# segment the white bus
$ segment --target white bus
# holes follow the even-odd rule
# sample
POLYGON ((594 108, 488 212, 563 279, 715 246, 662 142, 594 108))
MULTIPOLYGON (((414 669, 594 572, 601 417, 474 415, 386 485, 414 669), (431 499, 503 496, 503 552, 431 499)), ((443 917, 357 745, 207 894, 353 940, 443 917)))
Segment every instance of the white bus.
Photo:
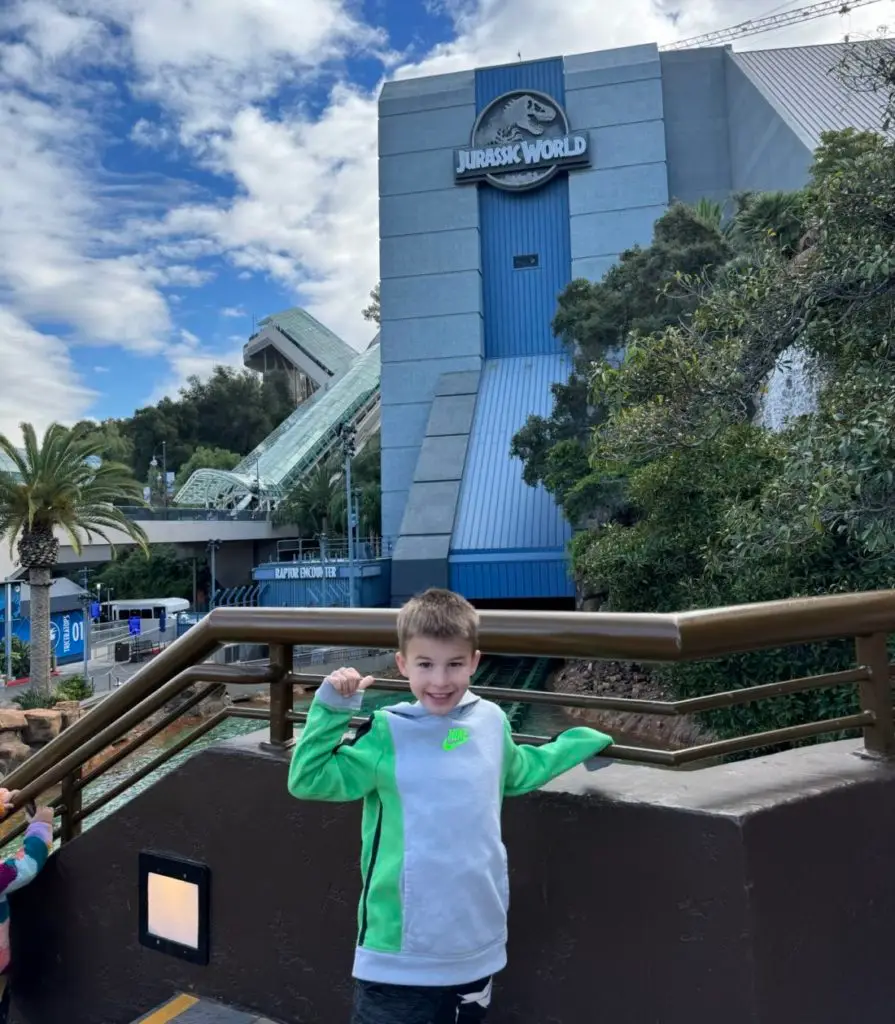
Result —
POLYGON ((136 616, 142 619, 159 620, 163 614, 166 619, 173 622, 176 615, 189 609, 190 601, 180 598, 140 598, 127 600, 114 600, 107 603, 110 610, 110 618, 114 620, 122 620, 127 621, 136 616))

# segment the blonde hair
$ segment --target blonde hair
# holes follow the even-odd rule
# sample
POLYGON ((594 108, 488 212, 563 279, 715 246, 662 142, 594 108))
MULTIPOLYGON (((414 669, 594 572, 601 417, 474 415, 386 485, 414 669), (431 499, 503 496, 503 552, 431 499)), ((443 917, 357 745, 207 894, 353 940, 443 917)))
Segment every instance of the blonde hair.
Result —
POLYGON ((475 608, 463 597, 451 591, 437 588, 430 588, 421 594, 410 599, 399 611, 397 622, 399 646, 402 652, 415 636, 441 640, 461 639, 469 642, 473 651, 477 649, 479 621, 475 608))

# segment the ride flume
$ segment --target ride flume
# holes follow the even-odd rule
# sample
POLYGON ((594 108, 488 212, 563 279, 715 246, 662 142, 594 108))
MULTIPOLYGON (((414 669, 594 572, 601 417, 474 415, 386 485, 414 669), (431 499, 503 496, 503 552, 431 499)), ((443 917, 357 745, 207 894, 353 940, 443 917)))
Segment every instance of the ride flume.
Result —
MULTIPOLYGON (((550 674, 561 666, 561 660, 546 658, 486 656, 482 660, 473 679, 473 685, 483 687, 496 687, 504 689, 516 689, 524 691, 540 691, 545 689, 550 674)), ((518 701, 512 702, 499 702, 507 715, 514 732, 521 732, 532 705, 518 701)))

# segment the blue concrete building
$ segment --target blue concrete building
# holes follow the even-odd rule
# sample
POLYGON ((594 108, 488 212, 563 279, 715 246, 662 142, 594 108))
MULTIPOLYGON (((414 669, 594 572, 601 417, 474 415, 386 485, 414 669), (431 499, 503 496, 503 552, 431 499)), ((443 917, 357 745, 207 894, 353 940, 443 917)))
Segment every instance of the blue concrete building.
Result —
POLYGON ((427 585, 450 586, 476 601, 571 598, 566 549, 571 530, 547 493, 523 484, 520 464, 509 456, 510 439, 531 413, 550 413, 550 384, 568 377, 568 355, 549 329, 558 295, 573 278, 600 279, 624 249, 650 243, 654 223, 672 201, 725 200, 738 189, 795 189, 803 184, 822 130, 849 126, 876 127, 880 122, 877 98, 847 93, 832 73, 842 48, 829 46, 739 53, 727 48, 666 52, 648 45, 388 83, 379 103, 381 315, 381 395, 383 536, 397 538, 392 567, 392 601, 397 603, 427 585))

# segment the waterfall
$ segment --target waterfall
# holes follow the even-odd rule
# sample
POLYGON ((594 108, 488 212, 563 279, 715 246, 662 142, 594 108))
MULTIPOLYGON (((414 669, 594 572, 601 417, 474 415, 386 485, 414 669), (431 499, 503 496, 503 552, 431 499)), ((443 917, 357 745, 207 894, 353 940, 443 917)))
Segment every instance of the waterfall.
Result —
POLYGON ((779 355, 761 390, 756 423, 772 431, 778 432, 786 428, 790 420, 816 411, 819 388, 819 377, 816 359, 801 347, 793 344, 779 355))

